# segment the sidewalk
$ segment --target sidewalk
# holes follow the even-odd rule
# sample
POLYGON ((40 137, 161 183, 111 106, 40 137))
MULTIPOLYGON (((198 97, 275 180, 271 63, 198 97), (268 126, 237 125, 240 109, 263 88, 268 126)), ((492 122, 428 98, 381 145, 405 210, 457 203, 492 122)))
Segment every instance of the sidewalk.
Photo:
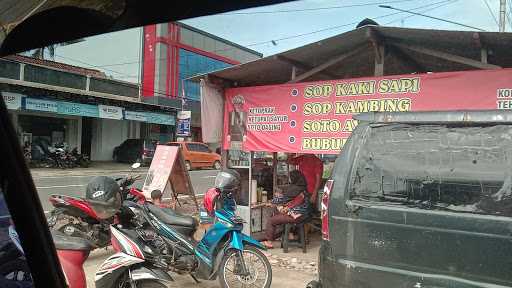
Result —
MULTIPOLYGON (((107 173, 111 174, 120 173, 127 173, 131 171, 131 164, 127 163, 119 163, 107 161, 103 162, 91 162, 90 167, 86 168, 79 168, 81 167, 67 169, 49 168, 30 168, 31 173, 34 178, 44 177, 67 176, 92 175, 101 175, 107 173)), ((145 173, 148 169, 148 167, 141 167, 136 170, 139 173, 145 173)))

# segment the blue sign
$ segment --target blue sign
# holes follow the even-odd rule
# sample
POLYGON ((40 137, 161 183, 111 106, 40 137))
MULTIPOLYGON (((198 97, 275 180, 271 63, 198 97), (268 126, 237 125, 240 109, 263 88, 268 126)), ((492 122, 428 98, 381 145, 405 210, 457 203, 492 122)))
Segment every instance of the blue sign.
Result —
POLYGON ((127 120, 131 120, 145 122, 147 121, 146 113, 144 112, 131 111, 125 110, 124 117, 127 120))
POLYGON ((99 113, 98 106, 94 105, 76 103, 68 102, 59 102, 58 105, 58 112, 59 114, 70 115, 83 116, 90 117, 94 117, 98 118, 99 117, 99 113))
POLYGON ((166 114, 149 112, 145 112, 146 118, 146 122, 150 123, 168 125, 175 125, 175 118, 170 114, 166 114))
POLYGON ((179 136, 190 136, 190 119, 179 119, 178 122, 176 135, 179 136))
POLYGON ((191 111, 179 111, 177 115, 178 120, 176 136, 190 136, 191 134, 190 128, 191 126, 191 111))
POLYGON ((49 100, 45 100, 32 98, 26 98, 25 103, 25 108, 29 110, 43 111, 48 112, 52 112, 57 113, 58 111, 58 102, 49 100))

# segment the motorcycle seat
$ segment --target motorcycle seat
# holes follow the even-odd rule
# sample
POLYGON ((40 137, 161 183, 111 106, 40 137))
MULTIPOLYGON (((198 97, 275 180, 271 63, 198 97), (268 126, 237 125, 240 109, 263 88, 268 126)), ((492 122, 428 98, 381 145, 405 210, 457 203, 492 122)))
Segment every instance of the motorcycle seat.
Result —
POLYGON ((93 249, 94 245, 89 241, 85 239, 78 237, 68 236, 61 232, 53 230, 51 231, 54 243, 57 250, 68 250, 85 251, 89 251, 93 249))
POLYGON ((197 222, 194 217, 180 214, 168 208, 161 208, 157 206, 152 204, 147 205, 149 211, 161 221, 166 224, 174 226, 180 226, 194 228, 197 226, 197 222))

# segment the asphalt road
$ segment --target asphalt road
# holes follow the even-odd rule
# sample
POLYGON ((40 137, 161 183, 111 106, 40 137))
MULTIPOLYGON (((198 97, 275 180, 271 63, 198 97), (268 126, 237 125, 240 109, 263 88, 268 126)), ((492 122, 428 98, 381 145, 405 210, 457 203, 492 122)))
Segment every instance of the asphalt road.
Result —
MULTIPOLYGON (((84 197, 87 183, 96 175, 84 174, 85 175, 47 176, 33 176, 34 181, 44 210, 49 211, 53 209, 48 199, 51 194, 60 194, 78 197, 84 197)), ((215 177, 218 171, 214 170, 197 170, 189 172, 196 195, 200 195, 205 193, 207 189, 213 186, 215 177)), ((126 174, 115 172, 110 172, 102 175, 114 177, 114 178, 126 176, 126 174)), ((141 188, 146 174, 141 174, 142 178, 135 183, 135 187, 141 188)))

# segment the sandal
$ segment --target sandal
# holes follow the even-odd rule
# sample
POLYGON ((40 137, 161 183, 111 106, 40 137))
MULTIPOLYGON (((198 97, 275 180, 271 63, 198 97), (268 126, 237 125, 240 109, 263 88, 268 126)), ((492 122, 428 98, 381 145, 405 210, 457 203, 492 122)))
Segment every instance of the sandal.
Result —
POLYGON ((272 242, 268 241, 263 241, 260 243, 268 249, 272 249, 274 248, 272 242))

